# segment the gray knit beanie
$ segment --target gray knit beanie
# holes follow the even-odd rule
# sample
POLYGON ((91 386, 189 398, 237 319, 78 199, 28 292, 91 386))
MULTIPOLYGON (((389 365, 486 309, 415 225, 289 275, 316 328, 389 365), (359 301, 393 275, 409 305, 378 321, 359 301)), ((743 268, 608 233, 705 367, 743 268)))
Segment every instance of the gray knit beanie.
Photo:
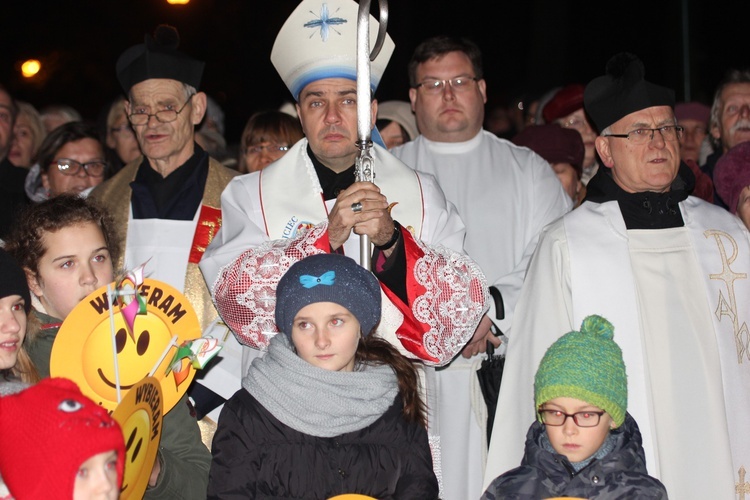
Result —
POLYGON ((336 254, 315 254, 293 264, 280 280, 276 292, 276 306, 275 315, 276 323, 280 331, 291 337, 293 319, 300 310, 310 304, 320 302, 332 302, 343 306, 355 316, 360 323, 362 334, 367 336, 380 321, 381 311, 381 294, 379 282, 372 273, 361 267, 351 258, 336 254))

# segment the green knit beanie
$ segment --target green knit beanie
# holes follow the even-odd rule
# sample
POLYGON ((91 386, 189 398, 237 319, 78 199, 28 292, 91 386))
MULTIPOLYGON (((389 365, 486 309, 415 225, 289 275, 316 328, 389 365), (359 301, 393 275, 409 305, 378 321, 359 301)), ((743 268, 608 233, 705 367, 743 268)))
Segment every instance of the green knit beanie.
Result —
POLYGON ((600 408, 610 414, 617 428, 623 423, 627 409, 627 377, 621 349, 613 339, 614 327, 610 322, 600 316, 592 315, 584 319, 580 331, 572 331, 562 336, 548 348, 540 364, 535 377, 535 399, 536 407, 558 397, 568 397, 578 399, 600 408))

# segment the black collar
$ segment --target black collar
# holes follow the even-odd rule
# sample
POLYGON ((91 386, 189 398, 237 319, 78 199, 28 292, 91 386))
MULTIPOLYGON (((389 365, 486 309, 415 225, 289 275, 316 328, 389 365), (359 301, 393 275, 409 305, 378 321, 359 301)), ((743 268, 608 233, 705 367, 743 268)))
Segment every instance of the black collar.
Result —
POLYGON ((165 177, 154 170, 145 156, 136 174, 135 180, 131 182, 133 217, 137 219, 153 218, 179 220, 191 220, 202 200, 203 193, 208 174, 208 154, 195 143, 194 154, 182 165, 165 177))
POLYGON ((611 169, 600 165, 598 172, 589 182, 585 201, 600 203, 616 200, 623 216, 627 229, 661 229, 685 226, 678 204, 689 196, 695 186, 695 178, 689 167, 681 162, 678 172, 668 192, 663 193, 651 192, 628 193, 618 186, 612 177, 611 169))
POLYGON ((320 162, 316 157, 308 144, 307 149, 307 153, 313 164, 323 191, 324 200, 335 199, 341 191, 345 190, 355 182, 355 169, 354 165, 339 173, 335 172, 320 162))

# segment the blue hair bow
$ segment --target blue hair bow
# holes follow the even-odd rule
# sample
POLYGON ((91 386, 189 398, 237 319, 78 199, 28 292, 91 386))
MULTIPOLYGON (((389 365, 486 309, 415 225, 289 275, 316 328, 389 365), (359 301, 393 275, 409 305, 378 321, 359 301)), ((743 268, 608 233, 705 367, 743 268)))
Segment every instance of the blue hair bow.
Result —
POLYGON ((330 286, 334 284, 335 275, 335 271, 329 271, 317 277, 310 275, 304 275, 300 276, 299 280, 303 287, 308 289, 314 287, 318 285, 326 285, 330 286))

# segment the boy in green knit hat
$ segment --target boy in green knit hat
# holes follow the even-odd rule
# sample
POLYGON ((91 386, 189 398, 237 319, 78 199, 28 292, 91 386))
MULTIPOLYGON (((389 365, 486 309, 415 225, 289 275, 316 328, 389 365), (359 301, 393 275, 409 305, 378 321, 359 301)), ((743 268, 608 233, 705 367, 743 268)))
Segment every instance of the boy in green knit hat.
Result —
POLYGON ((535 401, 538 417, 527 433, 525 454, 520 467, 507 472, 494 480, 483 496, 483 500, 512 499, 536 499, 562 496, 586 498, 633 498, 662 499, 668 497, 664 486, 647 473, 640 432, 636 423, 627 412, 627 378, 621 350, 613 340, 614 328, 605 318, 594 315, 585 318, 580 330, 567 333, 550 346, 539 365, 535 379, 535 401))

